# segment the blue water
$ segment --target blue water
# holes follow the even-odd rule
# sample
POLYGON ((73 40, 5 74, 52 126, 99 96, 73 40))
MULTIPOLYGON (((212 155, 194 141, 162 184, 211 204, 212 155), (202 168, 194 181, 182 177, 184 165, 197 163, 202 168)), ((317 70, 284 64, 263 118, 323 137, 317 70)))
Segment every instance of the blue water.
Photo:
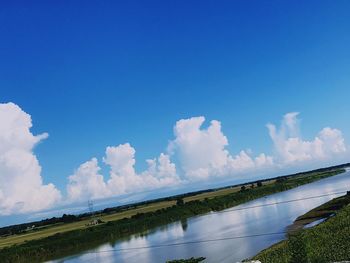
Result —
MULTIPOLYGON (((151 230, 146 233, 131 236, 127 239, 120 240, 113 243, 107 243, 93 250, 86 251, 74 256, 61 259, 53 262, 67 262, 71 263, 90 262, 102 262, 153 263, 158 262, 163 263, 171 259, 198 257, 203 256, 207 258, 205 262, 218 262, 227 263, 237 262, 254 255, 263 249, 285 238, 284 234, 262 236, 192 244, 181 245, 157 248, 147 248, 131 250, 114 251, 116 250, 154 246, 162 244, 177 243, 201 240, 216 239, 286 231, 286 227, 291 224, 297 217, 318 206, 342 194, 336 194, 318 198, 268 206, 258 207, 235 211, 228 211, 224 213, 211 213, 161 227, 151 230)), ((337 192, 350 190, 350 171, 342 174, 328 178, 290 190, 252 201, 236 207, 237 208, 245 208, 278 202, 303 198, 337 192)))
POLYGON ((327 218, 322 218, 318 220, 317 220, 305 225, 304 228, 310 228, 319 224, 325 221, 327 218))

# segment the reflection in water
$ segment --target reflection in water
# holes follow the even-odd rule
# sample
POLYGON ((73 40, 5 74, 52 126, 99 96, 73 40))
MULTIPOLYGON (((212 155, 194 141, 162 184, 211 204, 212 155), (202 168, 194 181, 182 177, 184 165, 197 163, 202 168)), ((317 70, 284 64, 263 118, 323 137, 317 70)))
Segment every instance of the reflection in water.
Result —
POLYGON ((182 219, 181 222, 182 229, 185 233, 186 229, 187 231, 188 225, 187 219, 182 219))
MULTIPOLYGON (((136 235, 131 236, 127 239, 121 239, 112 244, 106 244, 94 250, 86 252, 76 256, 64 259, 65 262, 75 263, 86 262, 126 262, 130 263, 143 262, 147 263, 164 262, 170 259, 196 257, 203 256, 207 258, 206 262, 236 262, 254 255, 261 250, 283 239, 285 234, 245 238, 203 243, 181 245, 157 248, 143 248, 163 244, 232 237, 245 236, 264 233, 283 232, 297 217, 315 207, 339 195, 340 194, 294 202, 235 211, 230 211, 223 213, 211 213, 161 227, 136 235), (123 250, 142 246, 142 249, 123 250)), ((349 190, 350 186, 350 172, 305 185, 285 192, 279 193, 244 204, 236 207, 242 208, 267 204, 349 190)))
POLYGON ((304 228, 310 228, 319 224, 326 220, 328 218, 322 218, 320 219, 305 225, 304 228))

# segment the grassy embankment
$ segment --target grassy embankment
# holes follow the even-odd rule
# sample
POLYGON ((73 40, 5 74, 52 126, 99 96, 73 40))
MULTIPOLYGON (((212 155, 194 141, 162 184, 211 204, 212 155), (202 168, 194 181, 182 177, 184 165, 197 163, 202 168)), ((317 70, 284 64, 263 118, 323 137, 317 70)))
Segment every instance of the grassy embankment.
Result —
POLYGON ((199 263, 205 260, 205 258, 204 257, 196 258, 192 258, 194 257, 188 259, 184 259, 174 260, 168 261, 165 263, 199 263))
POLYGON ((310 211, 302 216, 298 217, 290 229, 290 233, 287 240, 282 241, 264 250, 254 257, 255 260, 259 260, 263 263, 317 263, 341 261, 350 259, 350 204, 350 195, 346 195, 332 200, 310 211), (324 222, 311 228, 303 229, 303 226, 319 219, 326 218, 335 214, 324 222))
POLYGON ((93 248, 107 242, 113 243, 120 238, 127 237, 132 234, 142 232, 158 226, 186 219, 193 216, 203 214, 212 211, 219 211, 260 197, 294 188, 298 186, 316 181, 346 171, 343 169, 338 169, 332 171, 316 173, 310 173, 303 175, 284 177, 274 183, 266 184, 260 187, 249 188, 243 191, 234 191, 230 193, 200 200, 189 201, 181 205, 174 205, 159 209, 155 211, 139 212, 128 218, 126 217, 116 221, 112 221, 93 227, 88 228, 84 227, 63 233, 59 233, 45 238, 30 241, 9 247, 0 250, 0 257, 3 262, 38 262, 56 258, 93 248))

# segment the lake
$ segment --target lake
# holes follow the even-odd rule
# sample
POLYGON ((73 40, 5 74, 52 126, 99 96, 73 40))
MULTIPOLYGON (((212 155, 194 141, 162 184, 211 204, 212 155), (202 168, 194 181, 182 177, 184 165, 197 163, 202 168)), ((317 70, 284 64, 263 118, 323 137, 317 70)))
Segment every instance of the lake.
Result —
POLYGON ((285 234, 279 232, 285 232, 287 227, 299 216, 327 201, 343 194, 334 194, 316 198, 265 206, 267 204, 316 196, 350 190, 350 171, 290 190, 262 198, 231 208, 219 213, 214 212, 199 216, 180 222, 170 224, 150 230, 146 233, 133 235, 128 238, 105 244, 95 249, 83 252, 79 254, 58 260, 51 261, 56 263, 63 262, 77 263, 84 262, 102 262, 153 263, 157 262, 163 263, 167 260, 174 259, 206 256, 206 262, 220 262, 227 263, 238 262, 246 258, 253 256, 263 249, 285 238, 285 234), (280 233, 271 235, 253 236, 266 233, 280 233), (168 246, 163 246, 175 243, 188 243, 168 246), (228 211, 232 209, 241 209, 236 211, 228 211), (206 242, 195 242, 213 240, 206 242))

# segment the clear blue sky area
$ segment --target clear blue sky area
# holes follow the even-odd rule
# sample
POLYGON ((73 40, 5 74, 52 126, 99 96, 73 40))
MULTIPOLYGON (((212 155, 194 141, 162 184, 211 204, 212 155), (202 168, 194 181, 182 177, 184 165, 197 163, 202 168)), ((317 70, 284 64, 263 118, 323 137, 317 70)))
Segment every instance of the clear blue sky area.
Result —
POLYGON ((49 132, 50 137, 36 149, 45 183, 52 182, 60 189, 64 190, 69 175, 82 163, 94 156, 102 158, 106 146, 129 142, 136 148, 137 169, 144 169, 144 160, 158 156, 173 137, 173 126, 178 119, 203 115, 208 120, 216 119, 222 122, 224 132, 230 141, 229 150, 234 154, 247 147, 258 153, 271 151, 271 143, 265 126, 267 122, 278 123, 285 113, 293 111, 301 112, 303 138, 312 138, 322 127, 329 126, 342 130, 345 140, 350 141, 349 104, 350 86, 350 1, 331 1, 54 1, 31 2, 1 1, 0 10, 0 102, 14 102, 33 117, 33 133, 49 132))

